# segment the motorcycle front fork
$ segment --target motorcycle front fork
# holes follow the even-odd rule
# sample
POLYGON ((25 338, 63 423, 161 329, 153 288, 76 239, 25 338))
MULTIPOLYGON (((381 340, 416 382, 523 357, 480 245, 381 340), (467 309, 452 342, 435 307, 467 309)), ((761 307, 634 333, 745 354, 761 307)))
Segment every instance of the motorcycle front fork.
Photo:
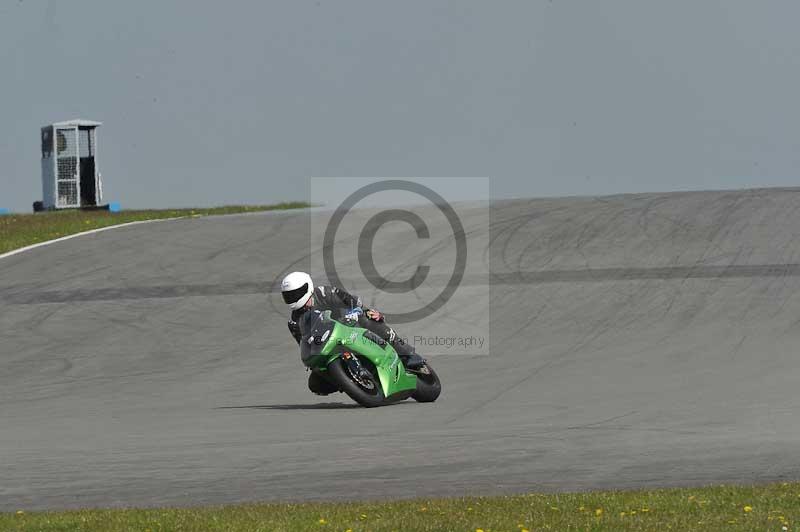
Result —
POLYGON ((347 367, 351 374, 356 375, 362 377, 371 377, 371 374, 362 366, 357 357, 350 352, 346 351, 342 353, 342 358, 347 367))

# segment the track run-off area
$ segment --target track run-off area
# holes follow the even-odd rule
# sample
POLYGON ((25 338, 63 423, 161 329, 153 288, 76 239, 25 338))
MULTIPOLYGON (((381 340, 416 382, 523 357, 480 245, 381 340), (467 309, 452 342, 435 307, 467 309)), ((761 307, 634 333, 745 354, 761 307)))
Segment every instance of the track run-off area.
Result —
MULTIPOLYGON (((175 505, 261 501, 337 500, 740 483, 800 479, 800 385, 800 188, 626 195, 590 198, 493 201, 486 231, 468 231, 470 250, 478 250, 489 271, 487 278, 466 278, 465 290, 487 282, 489 296, 474 317, 489 321, 489 354, 477 356, 430 356, 443 382, 443 395, 434 404, 407 402, 376 409, 361 409, 341 393, 322 398, 311 394, 275 283, 284 272, 309 265, 309 213, 303 210, 177 220, 119 228, 41 247, 0 260, 0 510, 175 505)), ((448 314, 436 313, 425 322, 425 334, 447 334, 448 314)), ((376 250, 392 254, 392 241, 375 239, 376 250)), ((425 259, 434 264, 448 246, 438 246, 425 259)), ((475 206, 475 216, 486 216, 486 206, 475 206)))

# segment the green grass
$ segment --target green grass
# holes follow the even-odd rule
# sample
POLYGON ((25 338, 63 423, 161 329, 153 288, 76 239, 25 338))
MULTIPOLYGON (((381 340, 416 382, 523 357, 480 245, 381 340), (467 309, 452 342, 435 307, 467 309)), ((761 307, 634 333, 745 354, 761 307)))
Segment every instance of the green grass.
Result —
POLYGON ((87 510, 64 512, 21 512, 0 514, 0 530, 5 531, 218 531, 404 531, 527 531, 674 530, 733 531, 756 530, 800 530, 800 482, 744 487, 725 486, 702 488, 569 494, 541 494, 501 497, 460 498, 360 503, 258 504, 180 509, 87 510))
POLYGON ((0 254, 30 245, 89 230, 137 221, 181 217, 204 216, 302 208, 310 205, 301 201, 269 205, 255 206, 227 206, 210 208, 152 210, 134 210, 111 213, 107 211, 83 211, 77 210, 55 211, 33 214, 13 214, 0 216, 0 254))

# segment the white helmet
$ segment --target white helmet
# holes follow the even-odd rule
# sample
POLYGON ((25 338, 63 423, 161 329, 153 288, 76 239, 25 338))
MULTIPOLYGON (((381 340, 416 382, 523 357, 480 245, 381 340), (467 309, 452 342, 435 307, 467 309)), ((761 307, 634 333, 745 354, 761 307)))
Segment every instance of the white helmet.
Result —
POLYGON ((314 288, 313 281, 309 274, 302 272, 292 272, 285 276, 281 284, 282 295, 283 299, 290 309, 295 310, 302 308, 312 295, 314 288))

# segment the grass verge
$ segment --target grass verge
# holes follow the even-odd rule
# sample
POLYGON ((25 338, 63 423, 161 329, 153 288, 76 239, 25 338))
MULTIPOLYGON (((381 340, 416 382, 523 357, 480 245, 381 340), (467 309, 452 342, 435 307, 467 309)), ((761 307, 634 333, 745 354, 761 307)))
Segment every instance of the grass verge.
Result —
POLYGON ((797 530, 800 522, 800 483, 782 483, 760 486, 725 486, 679 489, 598 492, 574 494, 535 494, 518 496, 459 498, 362 503, 255 504, 181 509, 146 509, 90 510, 60 512, 0 513, 0 531, 84 531, 92 532, 141 531, 348 531, 470 531, 497 532, 502 531, 579 530, 583 531, 622 530, 640 531, 651 530, 702 531, 797 530))
POLYGON ((55 211, 33 214, 15 214, 0 216, 0 254, 34 244, 89 230, 137 221, 182 217, 203 216, 291 209, 309 207, 307 202, 289 202, 270 205, 254 206, 227 206, 210 208, 152 210, 134 210, 111 213, 107 211, 83 211, 77 210, 55 211))

